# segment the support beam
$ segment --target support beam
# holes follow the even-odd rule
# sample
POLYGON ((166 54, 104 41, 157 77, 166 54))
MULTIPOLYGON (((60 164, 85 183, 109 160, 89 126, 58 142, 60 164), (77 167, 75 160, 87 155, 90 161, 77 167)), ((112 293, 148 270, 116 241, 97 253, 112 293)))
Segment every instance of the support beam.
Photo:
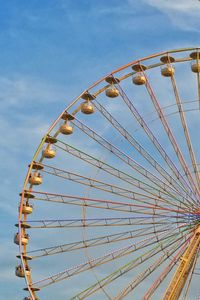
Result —
POLYGON ((163 300, 178 300, 181 293, 184 287, 193 265, 196 253, 199 251, 200 239, 200 224, 197 229, 196 229, 188 247, 183 255, 180 259, 180 262, 178 267, 164 295, 163 300))

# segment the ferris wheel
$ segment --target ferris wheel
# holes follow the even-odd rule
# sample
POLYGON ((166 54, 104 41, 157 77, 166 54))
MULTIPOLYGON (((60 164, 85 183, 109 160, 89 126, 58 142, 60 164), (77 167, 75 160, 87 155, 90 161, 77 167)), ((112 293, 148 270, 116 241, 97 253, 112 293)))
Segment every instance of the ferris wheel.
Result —
POLYGON ((52 299, 78 300, 83 299, 140 299, 144 300, 151 299, 198 299, 200 292, 198 284, 200 272, 199 254, 200 244, 200 54, 200 48, 187 48, 154 54, 131 62, 108 74, 87 89, 69 105, 59 116, 42 139, 29 166, 23 189, 19 209, 18 230, 13 241, 20 246, 18 258, 22 261, 16 266, 16 276, 25 278, 25 300, 52 299))

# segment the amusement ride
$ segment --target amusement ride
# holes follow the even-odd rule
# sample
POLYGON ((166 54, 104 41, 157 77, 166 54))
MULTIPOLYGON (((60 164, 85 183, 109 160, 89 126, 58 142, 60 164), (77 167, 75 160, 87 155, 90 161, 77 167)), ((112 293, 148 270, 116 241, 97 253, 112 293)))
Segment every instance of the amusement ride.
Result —
POLYGON ((200 254, 200 48, 187 48, 157 53, 131 62, 109 73, 85 90, 63 110, 43 137, 29 165, 20 200, 18 221, 14 241, 19 246, 18 263, 15 271, 17 276, 25 279, 25 300, 66 299, 76 300, 89 299, 111 299, 115 300, 126 299, 158 300, 199 299, 200 254))

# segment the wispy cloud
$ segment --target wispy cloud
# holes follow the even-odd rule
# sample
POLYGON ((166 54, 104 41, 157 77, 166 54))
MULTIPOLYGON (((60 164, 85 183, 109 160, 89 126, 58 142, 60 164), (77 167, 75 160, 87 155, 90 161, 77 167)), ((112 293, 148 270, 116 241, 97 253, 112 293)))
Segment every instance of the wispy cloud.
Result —
POLYGON ((57 102, 57 100, 64 97, 66 91, 64 87, 57 84, 52 84, 38 78, 31 77, 19 75, 14 78, 10 77, 6 77, 0 76, 0 97, 1 107, 6 108, 16 107, 21 108, 25 105, 30 105, 34 108, 34 104, 40 105, 46 103, 50 105, 57 102))
MULTIPOLYGON (((24 286, 24 281, 14 277, 14 266, 20 262, 15 257, 19 249, 13 243, 13 234, 17 229, 13 227, 17 220, 18 202, 18 194, 22 186, 29 162, 42 137, 46 132, 51 123, 66 106, 91 83, 95 81, 101 76, 115 68, 129 61, 163 49, 178 48, 186 44, 196 42, 199 29, 200 2, 196 0, 169 1, 151 0, 134 0, 70 1, 62 0, 49 8, 42 2, 11 5, 5 1, 2 5, 0 40, 2 46, 0 81, 0 96, 1 116, 0 123, 1 145, 0 149, 1 165, 1 190, 2 200, 0 205, 2 226, 7 229, 2 232, 2 240, 0 252, 0 258, 2 262, 2 271, 0 275, 0 283, 4 288, 1 295, 5 299, 22 299, 24 294, 19 298, 20 291, 24 286)), ((96 143, 90 142, 75 128, 73 138, 73 144, 89 154, 102 158, 119 168, 123 168, 118 161, 96 147, 96 143)), ((107 104, 106 108, 110 111, 120 120, 121 115, 127 117, 122 120, 124 126, 132 132, 133 128, 132 122, 120 101, 106 102, 104 93, 101 102, 107 104)), ((32 231, 29 249, 36 247, 43 241, 45 245, 59 243, 58 233, 54 240, 50 234, 43 233, 34 236, 32 231)), ((46 216, 53 216, 60 217, 59 212, 63 208, 36 204, 32 217, 38 218, 44 212, 46 216)), ((56 157, 53 163, 58 162, 60 167, 68 169, 72 166, 77 173, 82 171, 80 162, 61 153, 56 153, 61 155, 60 160, 56 157)), ((66 184, 53 178, 54 183, 51 187, 61 191, 70 186, 69 193, 78 193, 83 190, 83 195, 92 193, 88 188, 78 189, 72 183, 66 184)), ((88 120, 93 122, 93 126, 100 129, 103 136, 109 136, 109 129, 96 114, 88 120)), ((76 234, 71 230, 66 234, 59 237, 63 240, 71 241, 83 239, 81 231, 77 230, 76 234)), ((146 98, 141 91, 134 89, 133 94, 136 105, 141 108, 146 98)), ((109 177, 101 173, 95 174, 95 169, 85 167, 84 171, 90 176, 105 180, 109 177)), ((55 288, 54 294, 48 289, 48 295, 41 295, 42 299, 46 297, 50 299, 59 298, 59 293, 63 293, 62 288, 55 288)), ((73 253, 65 265, 72 264, 76 260, 86 259, 83 252, 83 257, 73 253)), ((63 295, 69 298, 67 292, 76 292, 77 284, 72 285, 70 281, 63 295)), ((78 208, 62 211, 63 214, 82 216, 78 208)), ((165 100, 166 82, 161 85, 160 97, 165 100)), ((92 230, 88 236, 97 236, 101 234, 100 230, 92 230)), ((85 287, 90 278, 84 275, 81 284, 85 287)), ((187 77, 187 85, 184 89, 184 97, 191 86, 187 77)), ((38 268, 38 274, 43 271, 41 265, 47 266, 48 261, 44 261, 38 268)), ((109 272, 108 268, 102 269, 102 277, 109 272)), ((42 188, 47 187, 46 175, 42 188)), ((57 260, 63 264, 63 256, 57 260)), ((133 85, 129 93, 132 95, 133 85)), ((37 270, 33 264, 33 272, 37 270)), ((99 253, 90 252, 95 256, 99 253)), ((122 142, 116 138, 116 143, 122 142)))
MULTIPOLYGON (((192 0, 188 1, 189 0, 176 1, 170 0, 166 1, 154 0, 143 0, 143 2, 155 8, 164 14, 168 16, 171 22, 176 26, 182 30, 191 31, 198 31, 199 33, 199 28, 198 23, 199 25, 200 6, 200 2, 196 0, 192 0)), ((134 4, 135 0, 129 0, 130 3, 134 4)))

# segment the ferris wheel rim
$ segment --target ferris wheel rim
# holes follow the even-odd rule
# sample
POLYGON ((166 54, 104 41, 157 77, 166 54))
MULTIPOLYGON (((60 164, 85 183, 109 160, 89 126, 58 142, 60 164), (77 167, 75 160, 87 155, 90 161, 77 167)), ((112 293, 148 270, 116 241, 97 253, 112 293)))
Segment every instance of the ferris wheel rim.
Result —
MULTIPOLYGON (((92 96, 95 102, 96 95, 103 92, 109 85, 102 88, 95 93, 95 97, 94 95, 89 93, 89 92, 100 83, 103 82, 110 76, 114 77, 114 75, 121 71, 134 65, 148 60, 154 58, 175 53, 179 53, 187 51, 194 51, 194 50, 198 52, 200 49, 199 47, 195 47, 191 48, 185 48, 167 51, 157 53, 143 58, 138 60, 135 60, 113 71, 100 79, 93 84, 86 90, 81 93, 77 98, 64 109, 48 130, 41 141, 40 145, 39 145, 31 162, 27 173, 22 191, 19 213, 18 222, 19 232, 19 236, 21 235, 22 215, 22 209, 24 202, 24 198, 26 191, 30 192, 30 188, 27 189, 28 184, 28 180, 34 165, 36 161, 47 138, 52 138, 56 139, 58 135, 57 133, 52 136, 50 134, 54 128, 62 118, 63 114, 68 113, 74 117, 76 119, 75 115, 79 110, 79 106, 74 112, 69 113, 69 110, 80 100, 85 98, 87 93, 92 96)), ((25 278, 28 290, 32 298, 33 296, 34 298, 32 282, 29 281, 25 273, 25 278)), ((26 253, 23 253, 23 246, 20 238, 19 246, 22 265, 25 271, 25 267, 23 255, 26 255, 26 253)), ((133 75, 135 73, 131 73, 127 75, 122 79, 119 79, 119 82, 133 75)), ((178 63, 183 61, 174 60, 173 63, 178 63)), ((188 56, 187 61, 193 60, 192 58, 188 56)), ((39 161, 40 164, 43 165, 42 158, 39 161)), ((150 66, 148 69, 154 68, 154 66, 150 66)), ((159 67, 158 62, 155 67, 159 67)), ((161 62, 160 67, 164 64, 161 62)))

